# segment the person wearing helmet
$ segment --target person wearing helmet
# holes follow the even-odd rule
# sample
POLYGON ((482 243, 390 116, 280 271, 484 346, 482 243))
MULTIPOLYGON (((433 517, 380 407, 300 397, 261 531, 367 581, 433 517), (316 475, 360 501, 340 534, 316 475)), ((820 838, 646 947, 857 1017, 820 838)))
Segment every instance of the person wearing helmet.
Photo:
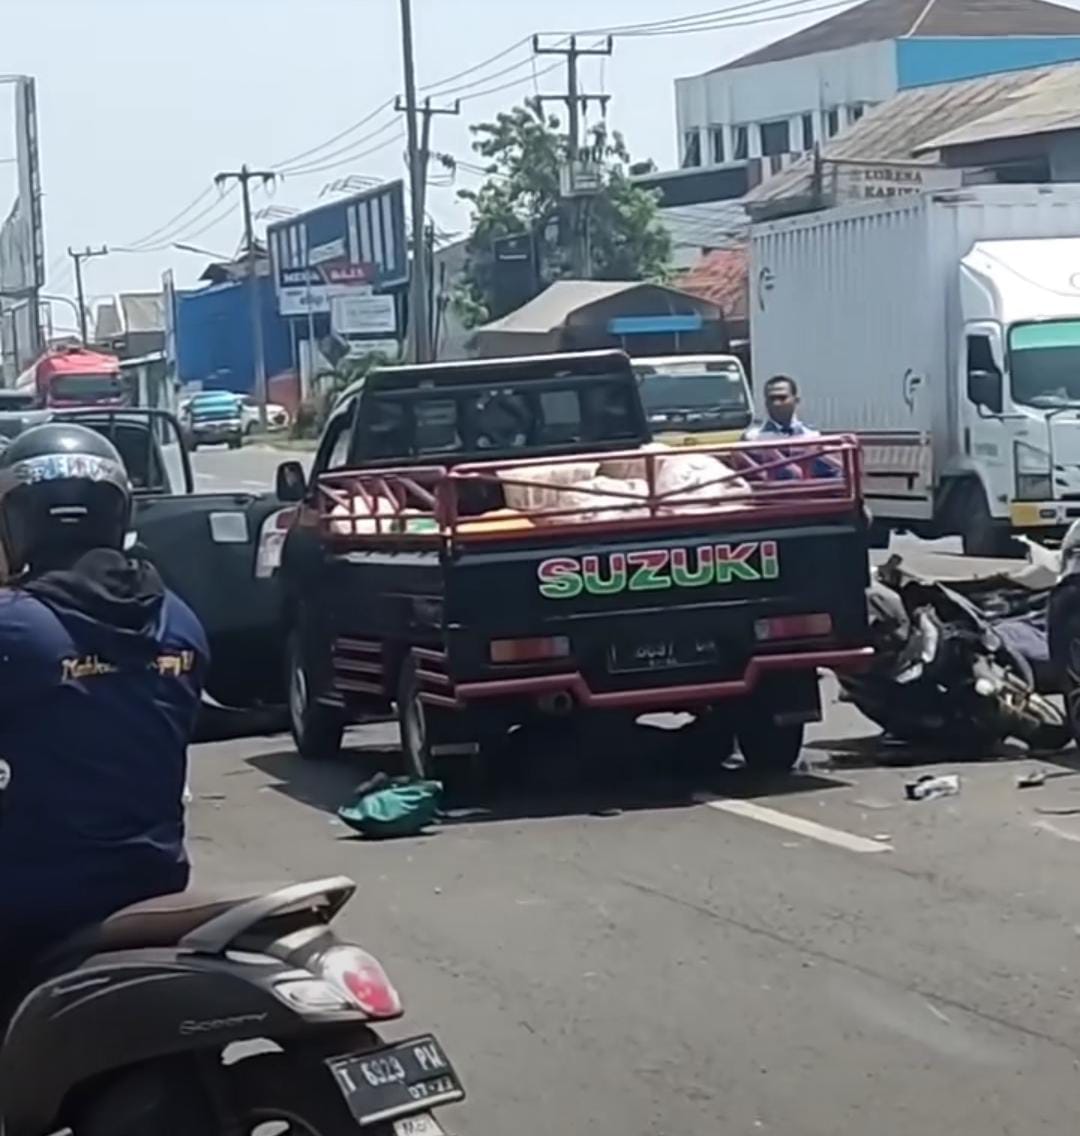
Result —
POLYGON ((154 566, 124 554, 133 498, 119 452, 103 435, 73 423, 53 422, 24 431, 0 455, 0 540, 8 581, 0 590, 0 784, 7 783, 0 797, 0 982, 27 968, 46 947, 136 901, 185 889, 188 879, 182 798, 186 775, 186 751, 195 724, 209 654, 204 632, 195 614, 163 585, 154 566))

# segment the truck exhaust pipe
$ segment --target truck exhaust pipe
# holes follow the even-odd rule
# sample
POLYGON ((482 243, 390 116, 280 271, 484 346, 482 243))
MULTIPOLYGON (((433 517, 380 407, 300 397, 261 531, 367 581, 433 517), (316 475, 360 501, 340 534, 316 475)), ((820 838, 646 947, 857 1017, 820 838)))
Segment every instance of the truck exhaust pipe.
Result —
POLYGON ((554 717, 564 717, 569 715, 574 707, 574 702, 571 696, 565 691, 560 691, 540 696, 537 700, 538 709, 546 715, 554 717))

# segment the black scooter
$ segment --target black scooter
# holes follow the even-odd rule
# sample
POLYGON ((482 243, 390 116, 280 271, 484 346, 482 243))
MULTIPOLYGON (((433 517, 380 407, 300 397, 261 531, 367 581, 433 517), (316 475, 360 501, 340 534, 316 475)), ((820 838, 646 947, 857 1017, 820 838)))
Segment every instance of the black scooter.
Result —
POLYGON ((924 580, 904 569, 897 555, 878 568, 868 594, 870 634, 876 651, 873 667, 857 675, 838 675, 844 697, 896 739, 977 753, 1013 737, 1038 750, 1063 748, 1070 738, 1065 716, 1041 688, 1031 662, 1014 649, 976 605, 958 591, 936 581, 924 580))
POLYGON ((391 1045, 382 1042, 371 1025, 401 1016, 400 998, 378 961, 360 948, 340 941, 329 925, 356 889, 352 880, 339 877, 288 886, 264 895, 204 899, 190 893, 149 901, 122 911, 65 944, 40 963, 43 975, 14 1011, 0 1053, 0 1130, 4 1136, 40 1136, 68 1129, 81 1136, 245 1136, 258 1130, 331 1136, 362 1130, 380 1136, 441 1136, 432 1108, 463 1099, 464 1091, 440 1044, 430 1035, 391 1045))

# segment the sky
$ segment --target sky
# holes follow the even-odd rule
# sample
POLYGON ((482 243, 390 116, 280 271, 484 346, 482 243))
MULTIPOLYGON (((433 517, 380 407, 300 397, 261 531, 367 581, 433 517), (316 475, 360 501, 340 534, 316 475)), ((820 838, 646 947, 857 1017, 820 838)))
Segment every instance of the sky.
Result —
MULTIPOLYGON (((232 197, 218 204, 214 191, 172 225, 165 225, 211 185, 215 172, 241 166, 291 168, 269 198, 260 192, 254 206, 311 207, 327 184, 349 174, 386 180, 404 176, 403 119, 381 106, 403 90, 398 0, 0 0, 0 74, 30 74, 36 78, 49 293, 73 294, 73 280, 67 247, 140 245, 148 252, 116 252, 86 264, 87 297, 160 287, 162 270, 172 268, 180 286, 193 285, 207 258, 172 248, 175 240, 216 253, 233 254, 241 238, 241 217, 232 197), (325 142, 371 115, 368 122, 329 146, 325 142)), ((653 158, 662 169, 676 164, 674 79, 702 72, 842 9, 842 0, 773 0, 546 0, 413 0, 417 81, 420 88, 441 82, 432 97, 465 86, 462 116, 435 119, 432 149, 473 161, 468 128, 536 92, 565 91, 565 68, 554 58, 531 59, 527 38, 534 33, 586 32, 730 9, 727 28, 678 35, 616 37, 613 57, 583 62, 582 89, 611 94, 609 121, 625 134, 635 158, 653 158), (443 81, 501 53, 501 57, 449 84, 443 81)), ((455 191, 477 179, 461 171, 456 185, 433 186, 428 206, 442 232, 465 233, 469 215, 455 191)), ((13 155, 11 87, 0 86, 0 211, 5 214, 14 195, 13 155)), ((65 326, 70 317, 57 305, 56 324, 65 326)))

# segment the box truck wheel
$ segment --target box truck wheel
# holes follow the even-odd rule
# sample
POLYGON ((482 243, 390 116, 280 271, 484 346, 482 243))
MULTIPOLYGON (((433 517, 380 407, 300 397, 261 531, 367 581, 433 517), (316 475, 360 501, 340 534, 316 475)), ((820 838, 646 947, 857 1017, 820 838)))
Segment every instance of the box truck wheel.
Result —
POLYGON ((1012 544, 1010 531, 1007 524, 992 517, 984 490, 977 480, 967 480, 960 488, 954 498, 956 526, 961 537, 964 554, 970 556, 995 557, 1008 555, 1012 544))

